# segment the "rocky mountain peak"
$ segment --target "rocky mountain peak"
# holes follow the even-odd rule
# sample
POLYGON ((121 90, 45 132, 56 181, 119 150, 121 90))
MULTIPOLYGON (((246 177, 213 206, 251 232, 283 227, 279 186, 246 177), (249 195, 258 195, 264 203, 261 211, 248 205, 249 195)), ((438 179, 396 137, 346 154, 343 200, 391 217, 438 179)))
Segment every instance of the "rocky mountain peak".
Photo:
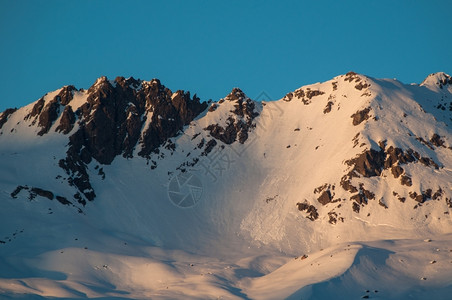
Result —
POLYGON ((232 89, 232 90, 224 99, 224 100, 231 101, 241 101, 249 99, 243 91, 239 88, 236 87, 232 89))
POLYGON ((246 95, 243 91, 238 88, 233 88, 233 90, 224 98, 217 103, 212 104, 209 109, 210 112, 214 112, 221 106, 220 112, 225 112, 226 124, 215 123, 208 126, 204 129, 210 132, 210 135, 226 144, 231 144, 237 141, 242 144, 248 139, 249 132, 256 126, 252 121, 260 114, 256 109, 256 103, 248 97, 246 95))
POLYGON ((423 86, 439 88, 441 89, 446 86, 451 85, 452 85, 452 77, 449 75, 443 72, 436 72, 438 73, 433 73, 428 76, 427 77, 422 83, 421 85, 423 86))
POLYGON ((114 82, 118 85, 124 89, 125 89, 128 87, 136 89, 140 87, 141 83, 141 80, 137 80, 132 77, 126 78, 122 76, 119 76, 115 78, 114 82))

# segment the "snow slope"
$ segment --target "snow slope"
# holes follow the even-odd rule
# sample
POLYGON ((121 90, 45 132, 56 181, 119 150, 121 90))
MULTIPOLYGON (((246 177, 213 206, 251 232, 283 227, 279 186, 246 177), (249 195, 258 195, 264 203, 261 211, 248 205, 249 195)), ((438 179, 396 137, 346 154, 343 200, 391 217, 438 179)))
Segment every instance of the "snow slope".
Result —
MULTIPOLYGON (((406 85, 395 80, 373 78, 351 72, 326 82, 302 87, 278 101, 255 103, 238 89, 209 107, 148 157, 139 155, 145 133, 152 122, 174 122, 169 118, 153 116, 155 107, 147 106, 140 137, 131 158, 119 155, 108 165, 93 159, 84 165, 96 198, 84 204, 72 197, 78 190, 69 183, 70 176, 58 163, 68 155, 69 137, 85 125, 79 116, 69 133, 54 132, 62 122, 64 106, 46 134, 41 135, 35 119, 25 117, 32 112, 37 102, 14 111, 0 129, 0 298, 13 299, 47 298, 188 299, 222 298, 227 299, 328 299, 339 295, 343 298, 422 299, 428 296, 446 300, 452 289, 452 220, 450 216, 452 193, 452 114, 452 80, 444 73, 431 74, 421 85, 406 85), (51 201, 43 191, 52 192, 51 201), (14 194, 18 186, 27 187, 14 194)), ((75 91, 70 105, 75 112, 89 100, 90 91, 75 91)), ((58 90, 43 97, 45 106, 62 91, 58 90)), ((134 91, 151 86, 150 81, 133 84, 134 91)), ((97 80, 91 91, 108 80, 97 80)))

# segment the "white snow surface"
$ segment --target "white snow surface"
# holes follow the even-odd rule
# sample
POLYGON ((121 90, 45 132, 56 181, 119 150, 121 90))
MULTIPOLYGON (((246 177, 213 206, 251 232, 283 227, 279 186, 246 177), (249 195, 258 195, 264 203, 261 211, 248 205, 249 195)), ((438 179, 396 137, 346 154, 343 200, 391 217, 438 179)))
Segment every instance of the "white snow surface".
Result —
MULTIPOLYGON (((421 85, 406 85, 396 80, 355 75, 370 87, 359 90, 343 74, 329 81, 299 88, 323 93, 310 99, 308 106, 295 96, 291 101, 281 100, 256 104, 256 125, 244 144, 225 145, 221 142, 206 156, 201 156, 200 141, 213 139, 204 128, 211 124, 224 125, 235 103, 228 101, 217 103, 217 110, 203 113, 172 140, 176 145, 175 152, 161 147, 161 153, 150 158, 158 166, 152 170, 145 158, 126 159, 118 155, 111 165, 101 165, 94 160, 88 167, 91 181, 98 197, 85 205, 66 206, 39 196, 31 201, 23 191, 13 199, 10 194, 19 185, 41 188, 70 199, 76 190, 65 182, 66 173, 58 165, 59 159, 64 158, 69 136, 55 132, 58 119, 47 134, 37 137, 39 128, 23 118, 32 110, 33 103, 14 112, 0 130, 0 242, 0 299, 72 299, 89 298, 112 299, 358 299, 367 296, 371 299, 449 299, 452 292, 452 209, 443 201, 430 200, 414 209, 418 203, 409 197, 409 192, 441 187, 449 198, 452 193, 452 115, 450 111, 437 109, 438 104, 452 102, 452 85, 439 88, 436 83, 446 75, 438 73, 429 76, 421 85), (376 200, 371 201, 357 213, 352 211, 349 199, 321 206, 312 191, 324 183, 335 183, 336 197, 347 199, 350 194, 339 186, 340 178, 350 169, 344 162, 370 148, 378 149, 378 142, 384 140, 388 146, 416 149, 420 155, 432 158, 442 166, 438 170, 413 163, 402 166, 412 178, 412 187, 402 186, 387 169, 377 178, 352 178, 355 185, 362 183, 374 192, 376 200), (199 180, 202 193, 195 206, 187 208, 176 207, 169 199, 170 184, 183 162, 189 162, 196 157, 200 161, 187 171, 199 180), (305 201, 318 209, 320 218, 312 222, 295 204, 305 201), (429 140, 435 132, 445 141, 445 147, 432 149, 424 146, 416 137, 429 140), (367 107, 371 107, 369 120, 354 127, 351 115, 367 107), (326 214, 335 211, 345 221, 330 225, 326 214), (102 167, 106 175, 104 181, 97 173, 96 166, 102 167), (406 198, 405 204, 393 197, 393 191, 406 198), (328 103, 332 102, 330 113, 323 112, 328 103), (378 204, 380 198, 388 208, 378 204)), ((71 104, 74 111, 86 101, 87 92, 77 92, 71 104)), ((47 94, 46 99, 52 99, 60 90, 47 94)), ((143 129, 147 128, 151 118, 149 113, 143 129)))

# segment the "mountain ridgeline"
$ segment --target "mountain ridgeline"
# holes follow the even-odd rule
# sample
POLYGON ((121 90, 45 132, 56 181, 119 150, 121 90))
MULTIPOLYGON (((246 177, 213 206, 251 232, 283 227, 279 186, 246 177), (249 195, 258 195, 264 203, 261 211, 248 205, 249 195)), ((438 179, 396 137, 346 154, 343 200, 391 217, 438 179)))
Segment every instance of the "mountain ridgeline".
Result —
MULTIPOLYGON (((151 176, 159 195, 165 195, 165 183, 178 174, 191 173, 200 178, 207 200, 198 205, 204 219, 223 212, 233 225, 226 226, 224 221, 214 222, 213 227, 219 232, 238 232, 256 242, 288 249, 285 239, 294 239, 297 244, 306 243, 307 237, 293 237, 295 232, 316 230, 316 223, 333 228, 352 220, 365 228, 370 224, 387 223, 397 227, 401 219, 406 224, 420 224, 429 230, 447 232, 451 231, 452 186, 452 78, 444 73, 431 74, 420 84, 407 85, 392 79, 377 79, 350 72, 326 82, 301 87, 277 101, 255 102, 237 88, 218 102, 202 102, 197 96, 181 90, 173 92, 155 79, 148 81, 119 77, 112 81, 102 76, 87 90, 67 86, 47 94, 30 105, 17 109, 8 109, 0 114, 1 165, 7 170, 14 169, 0 185, 12 198, 55 199, 65 205, 77 207, 79 212, 90 211, 90 202, 106 197, 97 193, 122 182, 121 165, 132 162, 144 168, 137 171, 136 177, 151 176), (22 166, 12 153, 32 153, 39 147, 52 150, 39 152, 34 159, 48 162, 46 172, 34 169, 32 165, 22 166), (31 170, 29 177, 18 176, 31 170), (9 164, 16 159, 15 167, 9 164), (298 224, 302 229, 293 229, 298 224)), ((141 183, 134 186, 125 185, 122 189, 141 190, 144 198, 149 194, 141 183)), ((332 229, 329 239, 347 230, 332 229)), ((156 203, 162 200, 150 197, 156 203)))

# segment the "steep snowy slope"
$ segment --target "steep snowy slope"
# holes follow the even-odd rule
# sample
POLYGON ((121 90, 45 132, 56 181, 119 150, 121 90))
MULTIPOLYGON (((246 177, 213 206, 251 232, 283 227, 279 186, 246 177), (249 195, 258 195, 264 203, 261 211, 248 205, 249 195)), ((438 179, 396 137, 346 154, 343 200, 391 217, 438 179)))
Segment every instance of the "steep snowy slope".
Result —
POLYGON ((344 297, 366 295, 361 289, 378 289, 382 299, 424 295, 436 291, 441 298, 451 290, 452 258, 450 252, 452 193, 452 78, 444 73, 431 74, 421 85, 406 85, 396 80, 376 79, 350 72, 326 82, 302 87, 278 101, 256 103, 237 88, 219 102, 205 103, 183 91, 172 92, 155 79, 149 82, 119 77, 112 82, 103 76, 86 91, 70 86, 60 89, 23 108, 3 112, 0 116, 0 292, 7 297, 18 297, 22 293, 49 297, 196 298, 227 297, 234 298, 271 298, 298 297, 320 299, 334 295, 333 287, 344 286, 344 297), (360 281, 361 275, 374 265, 390 275, 375 271, 371 276, 377 283, 371 286, 360 281), (405 254, 417 267, 399 266, 396 261, 405 254), (392 281, 403 275, 405 279, 399 289, 392 289, 392 281), (404 239, 393 243, 379 241, 404 239), (292 259, 307 254, 307 259, 292 259), (422 241, 432 238, 435 244, 422 241), (411 255, 407 249, 418 249, 411 255), (418 295, 412 289, 423 289, 418 295))

